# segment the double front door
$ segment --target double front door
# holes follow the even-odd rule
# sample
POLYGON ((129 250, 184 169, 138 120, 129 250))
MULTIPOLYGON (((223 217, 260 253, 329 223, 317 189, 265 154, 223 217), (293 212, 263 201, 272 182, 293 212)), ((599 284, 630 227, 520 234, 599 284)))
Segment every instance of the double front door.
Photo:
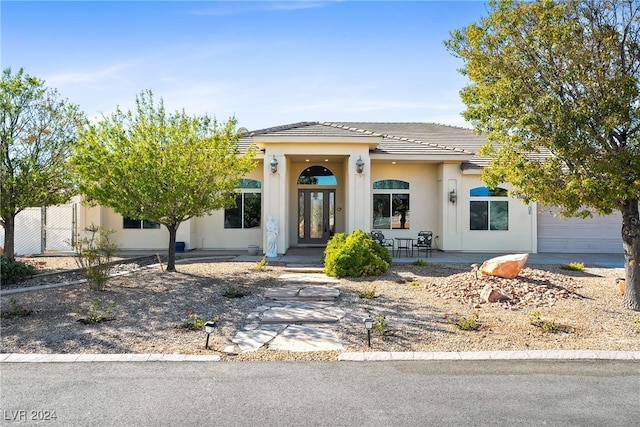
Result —
POLYGON ((325 244, 335 232, 335 189, 298 189, 298 243, 303 244, 325 244))

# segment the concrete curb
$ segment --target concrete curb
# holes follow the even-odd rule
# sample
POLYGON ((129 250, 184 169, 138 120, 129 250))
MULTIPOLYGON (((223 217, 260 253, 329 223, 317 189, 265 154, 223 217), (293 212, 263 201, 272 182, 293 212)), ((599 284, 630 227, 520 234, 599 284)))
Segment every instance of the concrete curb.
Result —
POLYGON ((339 355, 338 361, 428 361, 445 360, 449 361, 464 360, 631 360, 640 361, 640 351, 636 352, 596 350, 531 350, 527 351, 490 351, 468 352, 367 352, 345 353, 339 355))
POLYGON ((174 354, 28 354, 9 353, 5 354, 0 354, 0 363, 59 363, 82 362, 217 362, 221 360, 220 356, 214 355, 196 355, 174 354))
MULTIPOLYGON (((455 352, 363 352, 343 353, 339 355, 338 361, 349 362, 418 361, 447 361, 480 360, 541 360, 556 361, 561 360, 582 361, 607 360, 640 361, 640 351, 633 352, 621 351, 591 350, 532 350, 530 351, 505 351, 455 352)), ((214 355, 155 354, 29 354, 8 353, 0 355, 0 363, 61 363, 84 362, 217 362, 221 360, 220 356, 214 355)))

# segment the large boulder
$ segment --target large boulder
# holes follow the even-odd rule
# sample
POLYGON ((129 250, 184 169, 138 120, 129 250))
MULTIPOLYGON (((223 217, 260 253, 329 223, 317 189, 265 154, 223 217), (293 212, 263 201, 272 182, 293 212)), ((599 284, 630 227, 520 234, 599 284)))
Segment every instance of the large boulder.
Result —
POLYGON ((492 276, 496 276, 509 279, 514 278, 518 275, 526 263, 528 258, 528 254, 511 254, 490 259, 486 261, 481 265, 480 270, 483 275, 492 276))

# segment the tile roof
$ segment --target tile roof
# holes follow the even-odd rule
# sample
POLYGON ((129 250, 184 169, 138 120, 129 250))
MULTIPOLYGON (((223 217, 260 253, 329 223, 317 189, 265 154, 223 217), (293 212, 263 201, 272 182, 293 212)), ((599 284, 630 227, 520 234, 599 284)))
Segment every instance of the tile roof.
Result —
POLYGON ((245 149, 252 141, 252 137, 262 135, 296 137, 322 136, 331 137, 369 136, 382 137, 382 141, 371 154, 414 155, 449 155, 453 154, 474 155, 468 167, 481 167, 487 163, 486 159, 481 159, 475 156, 479 149, 486 141, 486 137, 478 134, 472 130, 453 126, 430 123, 395 123, 373 122, 301 122, 292 124, 263 129, 245 133, 240 142, 241 149, 245 149))

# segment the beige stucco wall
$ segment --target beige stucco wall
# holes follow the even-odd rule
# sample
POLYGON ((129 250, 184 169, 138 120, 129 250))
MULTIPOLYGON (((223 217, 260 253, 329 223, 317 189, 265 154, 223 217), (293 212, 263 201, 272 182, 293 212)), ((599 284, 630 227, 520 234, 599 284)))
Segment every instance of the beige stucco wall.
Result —
POLYGON ((123 229, 123 219, 121 215, 115 212, 110 208, 102 208, 102 227, 116 231, 111 237, 112 241, 117 244, 120 249, 141 249, 143 250, 150 249, 168 248, 169 235, 166 229, 162 226, 158 229, 123 229))
MULTIPOLYGON (((371 166, 371 181, 369 185, 372 187, 375 181, 388 179, 401 180, 409 182, 410 206, 410 225, 408 229, 387 229, 381 230, 386 238, 407 237, 416 238, 419 231, 433 231, 435 240, 438 235, 438 215, 440 202, 437 178, 438 166, 434 164, 404 163, 391 164, 374 162, 371 166)), ((368 201, 370 217, 373 211, 373 196, 368 201)), ((375 194, 374 189, 371 194, 375 194)))
POLYGON ((79 214, 78 219, 81 238, 88 237, 88 233, 84 232, 84 229, 92 225, 98 225, 106 229, 115 231, 109 238, 121 249, 155 249, 168 247, 168 232, 162 227, 159 229, 141 229, 139 230, 123 229, 123 220, 121 215, 116 213, 113 209, 101 206, 90 206, 86 204, 82 204, 79 210, 79 214))
POLYGON ((437 170, 438 206, 436 235, 440 237, 435 241, 435 248, 446 251, 458 251, 462 250, 462 233, 461 210, 460 198, 462 198, 461 191, 461 186, 462 178, 459 163, 444 163, 437 166, 437 170), (455 192, 457 199, 455 203, 451 203, 449 195, 451 191, 455 192))
MULTIPOLYGON (((192 234, 193 239, 187 247, 190 249, 196 248, 201 249, 247 249, 248 245, 257 245, 262 247, 262 243, 263 227, 257 227, 249 229, 224 229, 224 210, 218 210, 207 216, 191 219, 191 225, 194 231, 192 234)), ((262 204, 263 208, 262 217, 262 223, 264 224, 266 220, 266 214, 264 210, 265 202, 264 186, 265 186, 262 170, 262 161, 255 170, 245 177, 246 178, 257 180, 262 183, 262 204)))
MULTIPOLYGON (((304 169, 315 164, 329 168, 336 177, 336 232, 349 232, 360 229, 368 232, 372 230, 373 194, 373 182, 388 179, 408 181, 410 185, 410 225, 408 229, 382 229, 387 238, 406 237, 416 238, 418 231, 429 230, 434 234, 434 248, 448 251, 536 252, 537 231, 536 206, 525 205, 519 199, 509 198, 509 231, 470 231, 469 226, 469 189, 483 185, 478 173, 471 171, 461 171, 458 163, 424 163, 408 161, 393 164, 387 159, 371 159, 366 145, 306 143, 301 145, 289 144, 270 144, 264 158, 253 172, 245 177, 262 181, 262 222, 266 221, 269 214, 273 215, 280 227, 278 252, 282 253, 292 246, 297 246, 298 189, 297 178, 304 169), (365 163, 363 174, 357 174, 354 163, 360 156, 365 163), (272 174, 269 163, 275 154, 279 164, 278 171, 272 174), (453 189, 458 197, 456 203, 451 203, 448 196, 453 189)), ((185 222, 179 227, 177 241, 185 241, 187 249, 245 249, 250 245, 266 246, 263 226, 250 229, 224 229, 224 211, 218 210, 209 215, 185 222)), ((116 230, 113 239, 121 249, 165 249, 168 244, 168 233, 163 227, 158 230, 123 230, 122 217, 108 208, 82 206, 80 213, 80 226, 85 226, 94 223, 116 230)))
MULTIPOLYGON (((509 200, 509 229, 504 231, 492 230, 471 230, 469 225, 470 219, 470 202, 469 191, 473 188, 486 185, 480 179, 479 174, 463 174, 457 203, 459 207, 461 236, 461 250, 468 251, 520 252, 529 252, 533 253, 537 252, 536 239, 536 209, 535 204, 528 205, 516 198, 490 198, 500 200, 509 200)), ((510 189, 510 185, 501 185, 502 188, 510 189)))

